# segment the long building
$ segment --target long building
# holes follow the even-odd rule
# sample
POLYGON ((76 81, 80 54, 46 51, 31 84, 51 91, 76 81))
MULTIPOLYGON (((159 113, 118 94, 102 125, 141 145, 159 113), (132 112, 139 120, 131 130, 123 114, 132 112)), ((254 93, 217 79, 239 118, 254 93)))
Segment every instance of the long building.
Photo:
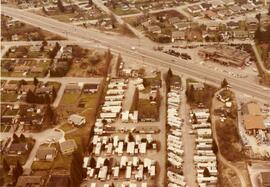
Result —
POLYGON ((247 62, 250 60, 250 54, 242 50, 238 49, 237 49, 234 47, 223 45, 216 45, 214 46, 210 46, 204 47, 204 48, 199 50, 198 54, 204 58, 205 60, 209 60, 217 62, 225 65, 242 66, 247 62))

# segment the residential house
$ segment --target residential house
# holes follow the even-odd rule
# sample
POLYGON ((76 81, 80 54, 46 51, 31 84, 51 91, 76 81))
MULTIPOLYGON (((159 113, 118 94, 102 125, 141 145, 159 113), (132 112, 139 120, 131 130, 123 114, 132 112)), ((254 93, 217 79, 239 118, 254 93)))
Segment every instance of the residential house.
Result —
POLYGON ((67 84, 65 88, 65 92, 80 92, 82 88, 80 85, 73 83, 75 84, 69 83, 71 84, 67 84))
POLYGON ((198 5, 191 5, 193 6, 188 6, 187 10, 191 13, 193 14, 200 13, 202 10, 200 6, 198 5))
POLYGON ((29 91, 34 91, 35 89, 35 85, 31 84, 27 84, 25 85, 21 85, 20 90, 21 93, 25 94, 29 91))
POLYGON ((211 2, 213 9, 219 9, 224 7, 224 3, 220 0, 214 0, 211 2))
POLYGON ((55 147, 39 147, 39 149, 37 151, 35 159, 37 161, 53 161, 57 155, 57 151, 55 147))
POLYGON ((84 84, 83 88, 83 92, 86 93, 94 93, 98 91, 98 84, 84 84))
POLYGON ((190 27, 190 23, 188 22, 178 22, 180 23, 176 23, 173 25, 177 30, 182 31, 188 29, 190 27))
POLYGON ((34 66, 30 68, 30 72, 33 73, 42 73, 44 69, 42 68, 44 67, 34 66))
POLYGON ((180 21, 182 20, 178 17, 172 17, 168 19, 169 24, 174 25, 176 23, 182 22, 180 21))
POLYGON ((216 14, 215 12, 211 10, 208 10, 204 12, 205 17, 210 18, 208 19, 214 20, 218 18, 217 12, 216 14))
POLYGON ((171 35, 171 41, 174 42, 177 40, 184 40, 185 38, 185 32, 183 31, 173 31, 171 35))
POLYGON ((233 0, 222 0, 224 4, 224 5, 229 6, 235 5, 235 1, 233 0))
POLYGON ((148 32, 157 34, 161 34, 161 28, 159 26, 155 25, 153 26, 149 26, 148 28, 148 32))
POLYGON ((232 30, 240 28, 239 27, 239 23, 238 22, 230 21, 226 23, 227 28, 232 30))
POLYGON ((267 172, 261 172, 258 177, 259 182, 260 186, 261 187, 270 187, 270 172, 269 171, 267 172))
POLYGON ((45 181, 43 177, 41 176, 27 176, 21 175, 23 176, 19 176, 18 181, 17 179, 16 187, 32 187, 43 186, 45 181))
POLYGON ((8 83, 6 83, 3 88, 4 91, 7 92, 14 92, 18 91, 18 84, 14 83, 16 84, 8 83))
POLYGON ((202 3, 199 5, 202 10, 205 11, 213 9, 212 8, 212 4, 210 3, 202 3))
POLYGON ((235 5, 228 8, 235 14, 239 14, 243 11, 241 7, 239 5, 235 5))
POLYGON ((21 155, 27 153, 27 152, 29 149, 28 144, 26 143, 12 143, 9 148, 9 149, 8 153, 10 154, 14 154, 21 155))
POLYGON ((71 139, 67 140, 63 141, 65 142, 61 142, 59 143, 61 152, 63 155, 69 155, 73 153, 77 148, 77 145, 74 139, 71 139))
POLYGON ((247 12, 248 11, 252 11, 256 9, 256 8, 253 4, 249 3, 250 4, 245 4, 241 6, 241 9, 247 12))
POLYGON ((21 73, 26 72, 28 72, 30 69, 30 67, 25 65, 21 65, 19 66, 15 66, 13 70, 13 72, 21 73))
POLYGON ((244 30, 234 30, 233 33, 233 37, 236 39, 245 39, 249 38, 249 32, 244 30))
POLYGON ((73 114, 69 116, 68 121, 69 124, 72 124, 76 126, 81 126, 85 124, 86 122, 86 121, 85 117, 75 114, 73 114))

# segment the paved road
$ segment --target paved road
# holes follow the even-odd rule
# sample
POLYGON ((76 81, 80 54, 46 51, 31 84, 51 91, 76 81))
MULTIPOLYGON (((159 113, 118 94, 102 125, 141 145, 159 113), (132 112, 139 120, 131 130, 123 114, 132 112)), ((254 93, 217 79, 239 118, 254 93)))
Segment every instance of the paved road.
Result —
POLYGON ((28 12, 21 11, 17 9, 2 6, 2 12, 8 15, 16 18, 22 21, 42 28, 49 31, 56 33, 60 35, 65 35, 68 39, 75 40, 79 42, 88 41, 95 41, 96 43, 104 45, 114 50, 134 57, 134 59, 138 59, 138 57, 142 57, 146 61, 150 63, 165 67, 169 67, 173 68, 177 72, 187 74, 201 78, 205 79, 214 83, 219 83, 224 77, 228 80, 235 90, 245 93, 254 97, 254 99, 258 99, 264 101, 266 101, 270 99, 269 93, 267 91, 263 91, 261 86, 256 83, 250 81, 240 80, 221 73, 216 72, 207 68, 192 64, 192 68, 190 68, 191 65, 182 61, 175 57, 159 52, 153 51, 152 49, 156 44, 148 40, 144 40, 142 44, 139 46, 140 41, 136 38, 130 38, 123 36, 112 36, 101 33, 94 30, 89 30, 65 23, 54 20, 50 18, 44 17, 28 12), (137 46, 137 50, 135 51, 131 49, 131 46, 137 46), (173 59, 177 62, 172 62, 173 59))
POLYGON ((187 185, 191 187, 196 187, 199 185, 195 182, 197 181, 196 176, 196 172, 194 162, 193 160, 195 152, 195 136, 188 133, 191 129, 191 123, 190 125, 188 116, 189 112, 187 108, 187 104, 185 92, 186 88, 186 79, 182 79, 182 83, 183 90, 181 93, 181 102, 180 115, 184 120, 185 122, 183 127, 182 128, 182 135, 183 135, 182 139, 184 147, 184 154, 183 161, 184 159, 183 169, 184 175, 186 179, 187 185))

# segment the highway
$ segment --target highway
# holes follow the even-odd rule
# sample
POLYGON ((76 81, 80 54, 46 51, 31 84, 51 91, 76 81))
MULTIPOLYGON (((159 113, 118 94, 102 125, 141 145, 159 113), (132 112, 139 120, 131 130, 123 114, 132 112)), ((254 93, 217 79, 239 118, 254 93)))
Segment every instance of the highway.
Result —
POLYGON ((93 30, 82 28, 71 24, 65 23, 45 17, 34 14, 34 13, 22 11, 18 9, 2 6, 1 9, 3 13, 24 22, 41 28, 68 38, 69 39, 84 43, 87 41, 91 41, 106 46, 114 51, 134 58, 134 60, 141 58, 148 63, 153 65, 171 68, 175 73, 184 74, 199 78, 218 85, 225 77, 227 79, 235 91, 241 92, 251 96, 255 99, 266 101, 270 100, 270 95, 268 91, 264 91, 258 83, 247 81, 243 79, 233 78, 228 75, 214 71, 202 66, 188 63, 175 57, 153 50, 156 44, 147 39, 142 41, 137 38, 129 38, 124 36, 110 35, 93 30), (136 47, 136 51, 131 49, 132 45, 136 47))

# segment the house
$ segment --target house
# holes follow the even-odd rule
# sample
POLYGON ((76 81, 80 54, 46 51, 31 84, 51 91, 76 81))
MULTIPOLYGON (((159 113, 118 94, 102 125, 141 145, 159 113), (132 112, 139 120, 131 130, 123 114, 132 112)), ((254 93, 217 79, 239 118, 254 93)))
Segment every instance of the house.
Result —
POLYGON ((200 13, 202 10, 200 6, 198 5, 191 5, 193 6, 188 6, 187 10, 191 13, 193 14, 198 13, 200 13))
POLYGON ((61 152, 63 155, 69 155, 73 153, 77 148, 77 145, 74 139, 71 139, 67 140, 63 141, 65 142, 61 142, 59 143, 61 152))
POLYGON ((217 13, 220 18, 222 18, 232 16, 233 12, 230 10, 219 10, 217 13))
POLYGON ((207 30, 210 31, 217 31, 219 28, 220 24, 217 22, 211 22, 213 23, 209 23, 207 26, 207 30))
POLYGON ((83 88, 83 92, 86 93, 94 93, 98 91, 98 84, 84 84, 83 88))
POLYGON ((51 94, 53 90, 53 87, 43 86, 41 87, 36 88, 35 93, 38 94, 51 94))
POLYGON ((226 23, 227 28, 234 30, 234 29, 238 29, 239 27, 239 23, 238 22, 230 21, 226 23))
POLYGON ((72 124, 76 126, 81 126, 85 124, 86 122, 86 121, 85 117, 75 114, 73 114, 69 116, 68 121, 69 124, 72 124))
POLYGON ((243 11, 240 6, 236 5, 232 6, 230 6, 229 9, 235 14, 239 14, 243 11))
POLYGON ((27 152, 29 149, 28 144, 26 143, 12 143, 9 148, 9 149, 8 153, 10 154, 14 154, 21 155, 27 153, 27 152))
POLYGON ((256 7, 252 4, 245 4, 241 6, 241 9, 245 11, 251 11, 255 10, 256 7))
POLYGON ((27 85, 21 85, 20 90, 21 93, 25 94, 29 91, 34 91, 35 89, 35 85, 31 84, 30 85, 26 84, 27 85))
POLYGON ((178 22, 180 23, 176 23, 173 25, 177 30, 182 31, 188 29, 190 27, 190 23, 186 22, 178 22))
POLYGON ((173 25, 173 24, 181 22, 181 19, 178 17, 172 17, 168 19, 169 24, 173 25))
POLYGON ((251 134, 256 134, 258 130, 265 130, 266 128, 264 124, 264 120, 263 116, 249 115, 244 115, 243 120, 243 122, 245 126, 246 131, 251 134))
POLYGON ((18 41, 19 39, 18 35, 16 34, 15 34, 11 36, 11 40, 14 41, 18 41))
POLYGON ((25 176, 23 175, 19 177, 16 184, 16 187, 27 187, 34 186, 32 187, 37 186, 43 186, 45 181, 43 177, 41 176, 25 176))
POLYGON ((260 186, 261 187, 270 187, 270 172, 269 171, 267 172, 261 172, 258 177, 259 182, 260 186))
POLYGON ((214 20, 218 18, 217 12, 216 14, 215 12, 211 10, 208 10, 204 12, 205 17, 207 17, 212 20, 214 20))
POLYGON ((20 73, 27 72, 30 70, 30 67, 25 65, 18 65, 20 66, 15 66, 13 71, 16 72, 20 73))
POLYGON ((224 4, 224 5, 229 6, 235 5, 235 1, 233 0, 222 0, 224 4))
POLYGON ((156 26, 149 26, 148 28, 148 32, 157 34, 161 34, 161 28, 159 26, 155 25, 156 26))
POLYGON ((234 30, 233 33, 233 37, 236 39, 245 39, 249 38, 249 32, 244 30, 234 30))
POLYGON ((213 9, 219 9, 224 7, 224 3, 220 0, 214 0, 211 2, 213 9))
POLYGON ((65 88, 65 92, 80 92, 82 88, 80 87, 82 86, 78 86, 80 85, 73 83, 75 84, 71 83, 69 84, 67 84, 65 88))
POLYGON ((18 85, 16 84, 8 83, 4 85, 3 90, 6 92, 13 92, 16 91, 14 92, 18 91, 18 85))
POLYGON ((35 159, 37 161, 53 161, 57 155, 57 151, 55 147, 39 147, 39 149, 37 151, 35 159))
POLYGON ((202 3, 199 5, 202 10, 206 11, 207 10, 211 10, 212 8, 212 4, 210 3, 202 3))
POLYGON ((184 40, 185 38, 185 32, 181 31, 173 31, 171 35, 171 41, 174 42, 177 40, 184 40))
POLYGON ((42 67, 34 66, 30 68, 30 72, 33 73, 42 73, 44 69, 42 67))

